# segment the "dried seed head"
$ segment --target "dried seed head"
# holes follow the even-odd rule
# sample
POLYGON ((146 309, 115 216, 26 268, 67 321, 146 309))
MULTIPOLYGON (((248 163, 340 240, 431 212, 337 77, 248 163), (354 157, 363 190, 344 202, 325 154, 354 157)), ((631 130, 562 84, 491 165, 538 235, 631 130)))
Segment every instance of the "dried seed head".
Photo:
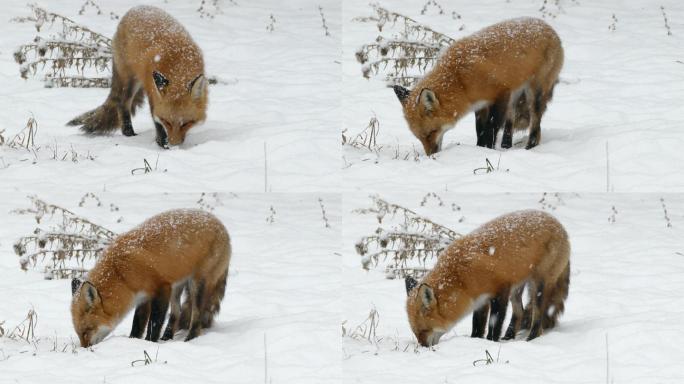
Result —
POLYGON ((366 244, 363 243, 363 242, 359 242, 355 245, 356 251, 359 255, 364 255, 366 254, 368 250, 366 244))
POLYGON ((19 243, 15 243, 13 246, 14 252, 19 256, 21 256, 25 254, 26 253, 26 249, 23 244, 19 243))

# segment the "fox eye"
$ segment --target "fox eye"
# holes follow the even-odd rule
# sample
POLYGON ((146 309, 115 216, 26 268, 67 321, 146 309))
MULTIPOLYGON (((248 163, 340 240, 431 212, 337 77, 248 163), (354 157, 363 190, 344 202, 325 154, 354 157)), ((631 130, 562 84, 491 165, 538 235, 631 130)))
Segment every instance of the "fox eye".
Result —
POLYGON ((191 127, 191 126, 195 124, 195 122, 193 121, 189 121, 185 123, 181 126, 181 129, 187 129, 191 127))

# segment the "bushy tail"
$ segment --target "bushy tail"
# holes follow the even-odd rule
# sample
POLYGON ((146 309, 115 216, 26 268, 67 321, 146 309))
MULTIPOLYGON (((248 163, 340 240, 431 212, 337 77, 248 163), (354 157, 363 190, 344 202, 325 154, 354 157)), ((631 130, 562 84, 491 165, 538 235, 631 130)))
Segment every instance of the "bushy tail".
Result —
MULTIPOLYGON (((212 327, 214 316, 220 312, 221 302, 225 295, 226 284, 227 282, 228 271, 227 269, 218 281, 215 288, 210 297, 209 301, 206 305, 204 310, 201 314, 201 324, 202 328, 207 328, 212 327)), ((190 301, 186 299, 183 303, 181 310, 181 315, 179 321, 179 329, 189 329, 191 318, 191 310, 190 301)))
POLYGON ((204 313, 202 313, 202 328, 209 328, 213 323, 213 319, 220 311, 221 306, 221 302, 225 295, 225 292, 227 280, 228 270, 226 270, 219 280, 209 302, 204 313))
MULTIPOLYGON (((542 329, 549 329, 555 327, 556 324, 559 317, 564 311, 564 303, 568 296, 570 280, 570 263, 568 262, 557 282, 548 299, 548 307, 543 310, 542 317, 542 329)), ((525 309, 521 327, 523 329, 530 329, 531 311, 531 306, 529 302, 525 309)))
POLYGON ((73 119, 66 124, 70 126, 80 126, 80 129, 87 134, 104 134, 119 129, 122 124, 117 105, 108 98, 103 105, 95 109, 85 113, 73 119))
POLYGON ((564 303, 567 298, 569 289, 570 279, 570 264, 569 261, 558 280, 554 289, 551 293, 551 296, 548 301, 549 305, 544 314, 542 320, 542 328, 547 329, 555 327, 559 316, 564 312, 564 303))

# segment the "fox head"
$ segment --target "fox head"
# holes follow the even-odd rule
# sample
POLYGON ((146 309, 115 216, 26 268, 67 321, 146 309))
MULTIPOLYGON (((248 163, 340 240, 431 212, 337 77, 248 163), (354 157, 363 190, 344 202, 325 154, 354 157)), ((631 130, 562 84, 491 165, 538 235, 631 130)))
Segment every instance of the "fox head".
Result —
POLYGON ((430 88, 424 88, 411 90, 395 84, 394 91, 402 106, 404 115, 411 131, 421 142, 427 155, 431 155, 441 150, 443 134, 454 124, 455 118, 454 113, 448 113, 441 105, 437 95, 430 88))
POLYGON ((441 316, 437 300, 433 290, 430 286, 424 283, 419 283, 414 279, 410 277, 406 277, 405 283, 408 297, 407 302, 407 310, 409 322, 412 330, 421 346, 429 347, 438 343, 441 336, 449 330, 450 324, 441 316))
POLYGON ((184 80, 185 76, 173 76, 154 70, 151 75, 154 91, 149 95, 153 118, 164 130, 169 145, 179 145, 183 143, 187 132, 195 125, 202 122, 206 119, 206 112, 208 93, 207 87, 208 82, 204 74, 198 74, 188 80, 184 80))
POLYGON ((89 347, 103 340, 112 331, 111 317, 104 310, 101 298, 96 287, 91 283, 86 281, 84 282, 78 279, 72 279, 72 300, 71 309, 73 325, 78 336, 82 347, 89 347))

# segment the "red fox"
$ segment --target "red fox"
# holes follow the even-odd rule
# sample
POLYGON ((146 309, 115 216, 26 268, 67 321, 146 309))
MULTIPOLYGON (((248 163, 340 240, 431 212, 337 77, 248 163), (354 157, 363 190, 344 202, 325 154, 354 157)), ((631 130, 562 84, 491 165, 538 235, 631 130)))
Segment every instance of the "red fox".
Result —
POLYGON ((70 121, 67 125, 81 126, 81 130, 89 134, 107 133, 120 127, 125 136, 135 136, 131 119, 147 95, 156 131, 156 142, 163 147, 182 144, 189 129, 205 120, 207 104, 207 81, 204 75, 204 63, 201 51, 181 24, 170 15, 161 9, 149 6, 139 6, 131 9, 122 17, 112 41, 113 58, 112 83, 109 95, 103 105, 70 121))
POLYGON ((72 280, 72 299, 71 310, 74 327, 83 348, 98 343, 112 331, 130 309, 137 306, 130 337, 141 337, 149 318, 147 340, 158 341, 170 301, 171 307, 165 338, 172 338, 181 316, 180 295, 187 285, 190 317, 187 341, 198 336, 203 324, 219 310, 220 306, 216 301, 223 297, 231 253, 230 238, 224 226, 215 216, 200 210, 181 209, 164 212, 150 218, 134 229, 117 237, 106 249, 84 281, 72 280))
POLYGON ((526 148, 530 149, 540 142, 540 121, 558 78, 563 62, 563 51, 559 37, 551 27, 543 21, 535 18, 519 18, 498 23, 455 42, 444 52, 432 70, 410 90, 395 84, 394 90, 402 105, 404 116, 413 134, 421 141, 428 156, 441 150, 443 134, 469 111, 476 111, 477 145, 493 148, 500 128, 506 125, 501 147, 510 147, 513 126, 507 114, 523 95, 525 108, 529 108, 530 131, 526 148))
POLYGON ((486 313, 481 313, 491 300, 490 339, 498 340, 505 317, 509 298, 513 290, 513 313, 510 330, 514 338, 523 316, 522 301, 515 298, 522 296, 522 287, 528 283, 532 299, 530 321, 531 327, 528 340, 532 340, 541 334, 544 315, 560 301, 560 307, 556 307, 555 312, 547 315, 554 321, 563 309, 562 303, 565 298, 569 281, 569 263, 570 247, 567 234, 562 225, 552 216, 542 211, 524 210, 503 215, 483 225, 469 234, 454 241, 440 256, 433 270, 419 283, 409 277, 406 281, 408 318, 412 330, 421 345, 430 346, 438 343, 441 336, 472 310, 481 315, 473 317, 473 336, 481 337, 484 332, 482 314, 486 320, 486 313), (475 330, 479 324, 482 329, 475 330))

